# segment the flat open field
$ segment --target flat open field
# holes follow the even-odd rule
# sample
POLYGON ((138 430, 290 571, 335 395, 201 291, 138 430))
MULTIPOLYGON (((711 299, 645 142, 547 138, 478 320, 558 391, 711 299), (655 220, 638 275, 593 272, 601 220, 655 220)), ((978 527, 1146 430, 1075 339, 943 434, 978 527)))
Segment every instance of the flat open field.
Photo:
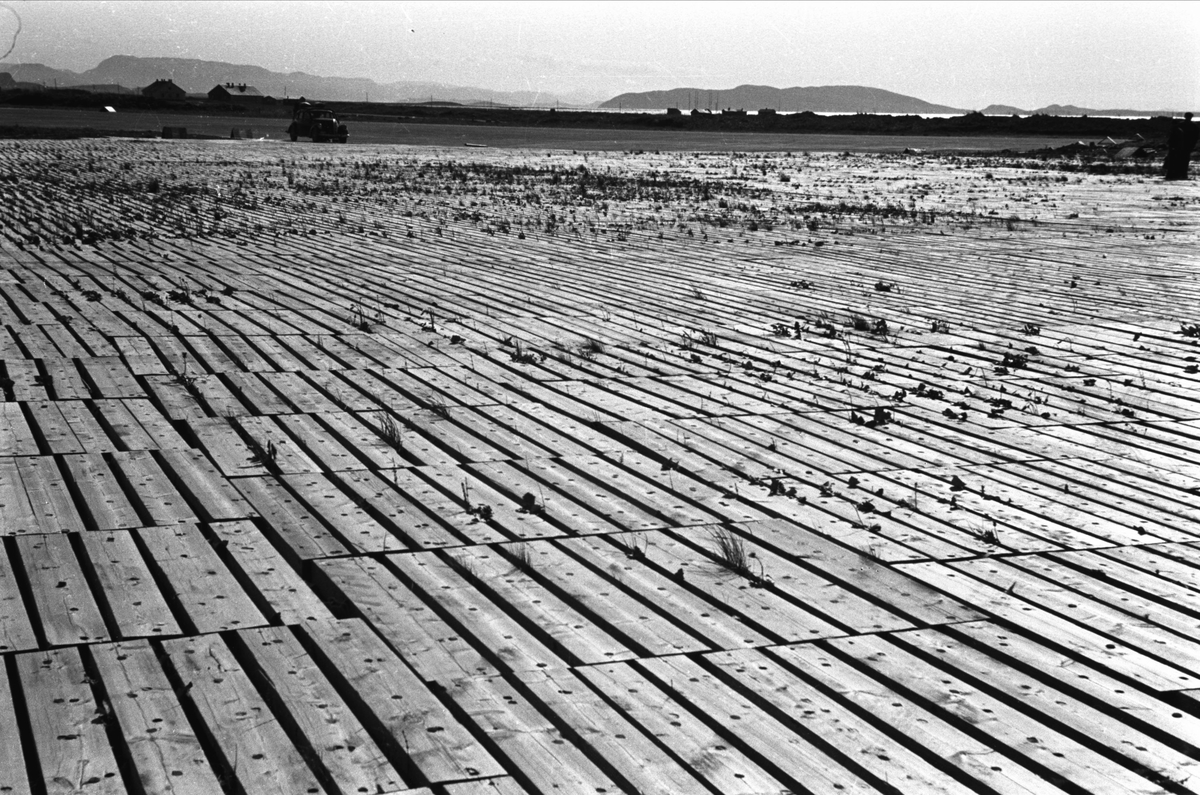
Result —
MULTIPOLYGON (((819 152, 901 152, 906 149, 965 151, 1028 151, 1056 147, 1075 142, 1076 137, 1027 136, 945 136, 763 133, 629 130, 434 124, 352 120, 349 124, 352 147, 361 144, 389 144, 415 146, 461 146, 465 144, 522 149, 584 149, 594 151, 656 150, 660 151, 819 152)), ((189 134, 229 138, 232 128, 251 129, 255 137, 284 141, 289 120, 281 117, 209 116, 132 110, 115 113, 53 108, 0 107, 0 126, 18 125, 35 128, 90 128, 104 132, 160 132, 164 126, 185 127, 189 134)), ((305 149, 314 145, 306 141, 297 144, 305 149)))
POLYGON ((1032 161, 860 154, 650 154, 226 142, 108 140, 0 142, 0 792, 59 794, 534 793, 1200 793, 1200 187, 1139 177, 1066 173, 1032 161))

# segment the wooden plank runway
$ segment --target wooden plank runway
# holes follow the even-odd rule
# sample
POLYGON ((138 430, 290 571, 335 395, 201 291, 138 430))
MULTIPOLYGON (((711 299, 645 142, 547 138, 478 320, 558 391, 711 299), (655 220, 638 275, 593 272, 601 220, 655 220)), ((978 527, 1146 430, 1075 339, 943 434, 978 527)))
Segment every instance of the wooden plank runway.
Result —
POLYGON ((0 141, 0 266, 0 793, 428 795, 962 793, 1200 793, 1200 187, 1133 175, 1100 175, 1026 157, 692 153, 589 153, 297 146, 264 141, 0 141))

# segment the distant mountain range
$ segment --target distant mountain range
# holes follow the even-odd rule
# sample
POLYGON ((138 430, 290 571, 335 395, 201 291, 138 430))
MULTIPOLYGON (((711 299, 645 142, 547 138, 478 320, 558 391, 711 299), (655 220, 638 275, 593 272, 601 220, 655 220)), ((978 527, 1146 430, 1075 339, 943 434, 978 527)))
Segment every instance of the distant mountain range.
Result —
POLYGON ((574 94, 552 95, 529 91, 507 92, 429 82, 402 81, 382 84, 367 78, 322 77, 301 72, 281 73, 256 66, 180 58, 147 58, 121 55, 108 58, 92 69, 81 73, 48 67, 40 64, 0 64, 0 72, 9 72, 17 83, 35 83, 50 87, 116 85, 139 89, 163 78, 169 78, 189 93, 205 93, 215 86, 230 82, 251 84, 264 94, 279 98, 304 96, 314 100, 393 102, 440 100, 467 103, 491 103, 528 107, 552 107, 556 105, 594 105, 598 97, 574 94))
POLYGON ((993 104, 980 111, 985 115, 1011 115, 1016 114, 1022 116, 1032 115, 1069 116, 1138 117, 1171 116, 1179 111, 1146 111, 1126 109, 1098 109, 1084 108, 1072 105, 1063 105, 1053 104, 1034 110, 1024 110, 1013 106, 993 104))
MULTIPOLYGON (((735 88, 723 90, 679 88, 669 90, 622 94, 601 104, 600 108, 660 110, 667 108, 720 110, 727 109, 757 110, 767 108, 783 112, 809 111, 823 113, 925 114, 965 114, 968 110, 933 104, 917 98, 863 86, 834 86, 779 88, 768 86, 742 85, 735 88)), ((993 115, 1110 116, 1146 117, 1172 115, 1172 111, 1144 111, 1125 109, 1094 109, 1054 104, 1034 110, 1026 110, 1006 105, 992 104, 980 111, 985 115, 993 115)))
MULTIPOLYGON (((783 112, 864 113, 901 115, 964 114, 967 110, 927 102, 918 98, 865 86, 830 86, 779 88, 746 84, 730 89, 679 88, 663 91, 624 93, 602 103, 597 96, 574 92, 553 95, 528 91, 508 92, 431 82, 403 81, 380 83, 368 78, 325 77, 301 72, 282 73, 255 66, 194 59, 143 57, 117 55, 106 59, 90 71, 76 72, 35 64, 0 64, 0 74, 9 73, 18 86, 85 87, 93 91, 116 91, 122 87, 136 91, 158 79, 169 78, 189 93, 203 94, 217 85, 232 82, 255 86, 262 94, 278 98, 303 96, 316 100, 338 101, 487 103, 523 107, 572 107, 660 111, 666 108, 719 110, 723 108, 754 110, 770 108, 783 112)), ((980 111, 986 115, 1131 116, 1173 115, 1170 111, 1091 109, 1068 105, 1051 105, 1031 111, 995 103, 980 111)), ((0 75, 0 89, 13 87, 0 75)))
POLYGON ((808 111, 819 113, 937 114, 960 114, 966 111, 879 89, 861 86, 833 86, 778 88, 768 86, 742 85, 732 89, 718 90, 695 88, 678 88, 669 90, 622 94, 601 104, 601 108, 617 108, 659 110, 667 108, 720 110, 724 108, 754 110, 768 108, 785 112, 808 111))

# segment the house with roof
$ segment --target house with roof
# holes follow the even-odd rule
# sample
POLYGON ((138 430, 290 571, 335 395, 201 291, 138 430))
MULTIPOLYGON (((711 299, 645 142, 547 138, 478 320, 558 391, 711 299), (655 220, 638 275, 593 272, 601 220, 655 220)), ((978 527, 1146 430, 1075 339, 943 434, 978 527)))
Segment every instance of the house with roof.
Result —
POLYGON ((187 95, 185 90, 173 83, 173 79, 159 79, 142 89, 142 95, 151 98, 167 100, 181 100, 185 99, 187 95))
POLYGON ((246 84, 227 83, 217 86, 208 92, 208 98, 215 101, 253 104, 262 103, 265 99, 264 95, 256 88, 246 84))

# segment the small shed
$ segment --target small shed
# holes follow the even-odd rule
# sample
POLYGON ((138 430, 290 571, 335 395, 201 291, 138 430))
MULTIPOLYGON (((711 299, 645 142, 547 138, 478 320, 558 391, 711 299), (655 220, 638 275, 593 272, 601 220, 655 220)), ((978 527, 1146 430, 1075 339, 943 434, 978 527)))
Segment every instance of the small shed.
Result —
POLYGON ((210 100, 229 102, 260 103, 264 100, 263 94, 256 88, 243 83, 239 84, 229 82, 215 87, 207 93, 210 100))
POLYGON ((186 98, 187 94, 185 90, 173 83, 172 79, 158 79, 153 83, 143 88, 141 92, 143 96, 159 99, 180 101, 186 98))

